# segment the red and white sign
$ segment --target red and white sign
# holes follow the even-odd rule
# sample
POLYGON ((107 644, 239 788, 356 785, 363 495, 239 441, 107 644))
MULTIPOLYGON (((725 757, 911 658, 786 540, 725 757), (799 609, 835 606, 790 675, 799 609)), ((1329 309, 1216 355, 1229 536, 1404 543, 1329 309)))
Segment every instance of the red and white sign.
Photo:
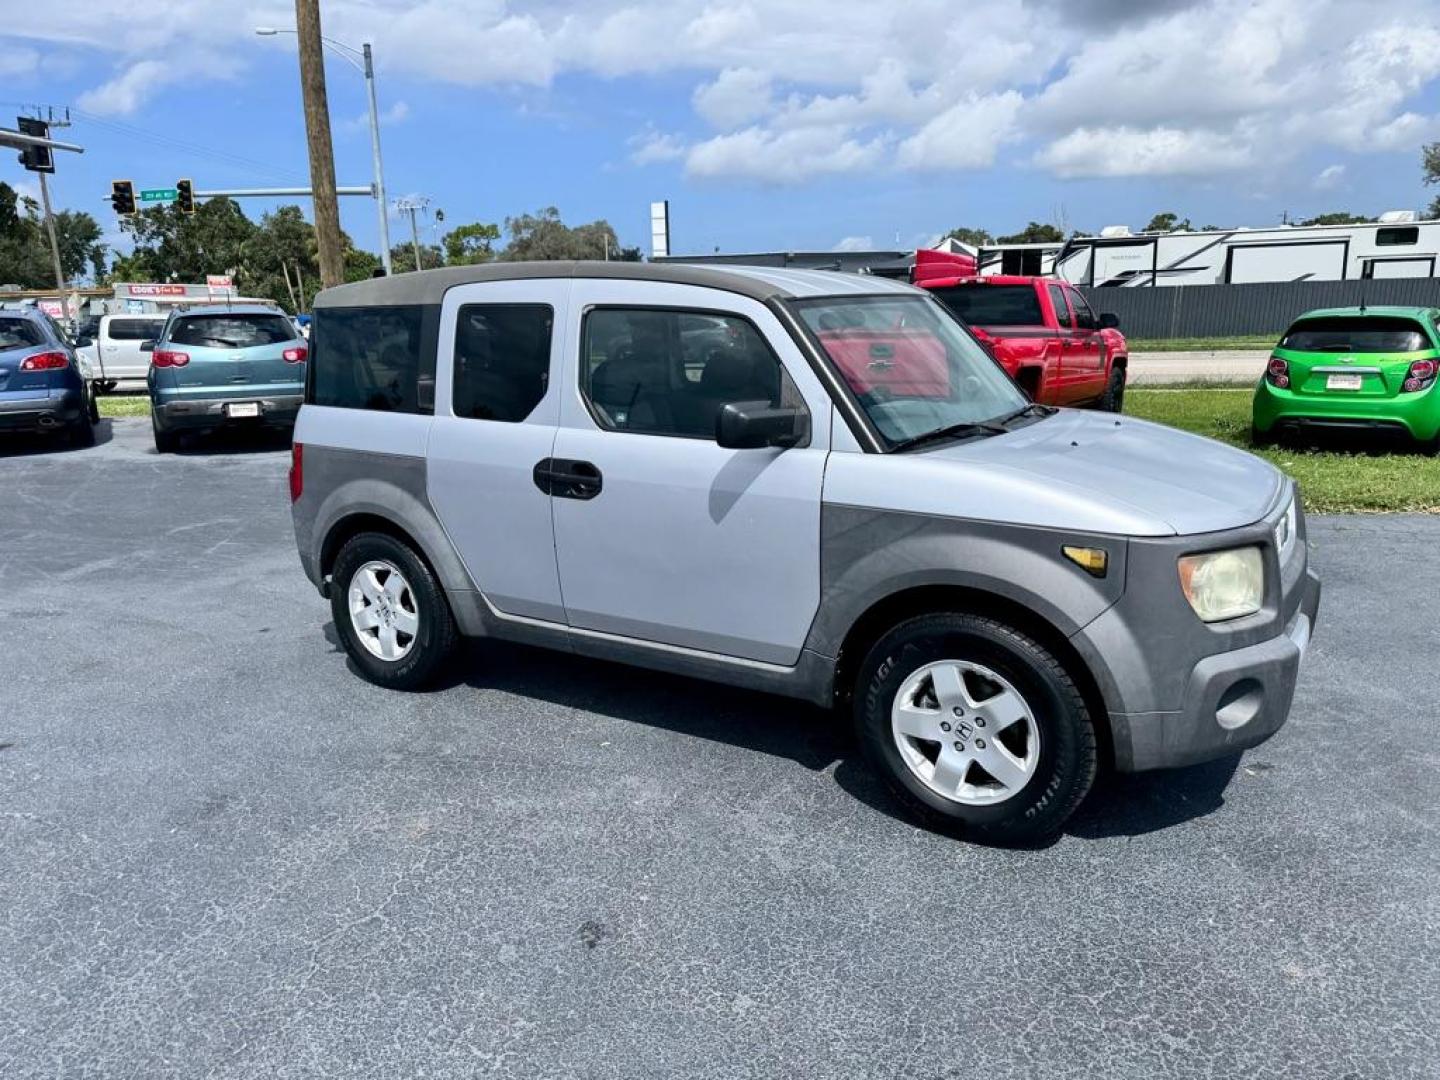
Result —
POLYGON ((64 304, 58 300, 54 300, 42 299, 37 301, 37 306, 45 313, 54 318, 63 318, 65 313, 64 304))
POLYGON ((132 284, 127 287, 131 296, 183 296, 187 294, 185 286, 176 284, 132 284))
POLYGON ((229 288, 233 287, 233 281, 230 275, 206 275, 206 285, 210 288, 229 288))

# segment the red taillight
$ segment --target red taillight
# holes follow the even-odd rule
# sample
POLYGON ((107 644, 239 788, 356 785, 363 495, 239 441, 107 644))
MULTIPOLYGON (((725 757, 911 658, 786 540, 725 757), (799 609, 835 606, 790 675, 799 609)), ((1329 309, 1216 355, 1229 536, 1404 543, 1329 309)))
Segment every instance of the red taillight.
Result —
POLYGON ((65 353, 59 352, 44 352, 27 357, 21 364, 19 370, 23 372, 54 370, 62 369, 68 366, 69 360, 65 353))
POLYGON ((1429 388, 1440 374, 1440 361, 1432 360, 1422 360, 1412 362, 1401 388, 1402 392, 1417 392, 1429 388))
POLYGON ((297 502, 303 493, 303 444, 296 442, 292 444, 292 461, 289 473, 289 490, 292 503, 297 502))
POLYGON ((169 350, 155 350, 152 354, 152 365, 157 368, 166 367, 184 367, 191 361, 187 353, 169 350))
POLYGON ((285 362, 290 363, 301 363, 306 361, 308 356, 308 349, 302 346, 285 349, 282 355, 285 362))
POLYGON ((1266 380, 1278 388, 1288 388, 1290 384, 1288 362, 1281 357, 1272 357, 1268 363, 1266 371, 1266 380))

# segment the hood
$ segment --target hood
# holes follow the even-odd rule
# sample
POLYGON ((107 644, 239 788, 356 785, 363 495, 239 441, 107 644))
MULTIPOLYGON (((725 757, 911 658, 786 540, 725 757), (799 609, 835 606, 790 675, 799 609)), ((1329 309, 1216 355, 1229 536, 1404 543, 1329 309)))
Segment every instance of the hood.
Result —
POLYGON ((1017 512, 996 514, 1003 521, 1045 517, 1032 523, 1135 535, 1196 534, 1235 528, 1255 522, 1272 509, 1288 481, 1280 471, 1258 457, 1217 442, 1165 426, 1106 413, 1065 410, 1006 435, 971 441, 912 456, 936 465, 944 462, 973 475, 961 483, 1001 484, 1017 512), (1039 505, 1049 503, 1048 512, 1039 513, 1039 505))

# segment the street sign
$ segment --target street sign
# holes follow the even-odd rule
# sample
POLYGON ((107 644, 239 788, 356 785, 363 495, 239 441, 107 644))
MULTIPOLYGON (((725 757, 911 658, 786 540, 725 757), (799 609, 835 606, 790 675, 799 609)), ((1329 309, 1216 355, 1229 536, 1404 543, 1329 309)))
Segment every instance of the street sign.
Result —
POLYGON ((141 201, 151 202, 158 201, 169 201, 177 199, 177 191, 174 187, 165 189, 142 189, 139 193, 139 197, 141 201))

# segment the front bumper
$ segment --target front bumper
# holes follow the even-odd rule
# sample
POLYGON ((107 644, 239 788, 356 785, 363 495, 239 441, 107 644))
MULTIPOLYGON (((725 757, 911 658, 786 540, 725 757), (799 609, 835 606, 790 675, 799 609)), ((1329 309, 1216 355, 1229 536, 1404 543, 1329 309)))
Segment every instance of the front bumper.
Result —
POLYGON ((1339 429, 1403 433, 1420 442, 1427 442, 1440 436, 1440 385, 1428 390, 1389 397, 1348 395, 1343 392, 1301 394, 1274 387, 1262 379, 1256 387, 1252 416, 1254 428, 1263 435, 1284 430, 1339 429))
POLYGON ((264 394, 253 397, 195 398, 153 403, 152 408, 158 427, 166 431, 199 428, 212 428, 226 423, 247 424, 268 424, 278 426, 293 426, 303 400, 303 392, 291 395, 264 394), (259 404, 258 417, 231 418, 227 413, 227 406, 251 403, 259 404))
POLYGON ((45 396, 0 398, 0 431, 17 432, 28 432, 59 429, 79 419, 84 408, 84 399, 82 391, 71 389, 49 391, 45 396))
POLYGON ((1111 728, 1118 768, 1125 772, 1191 765, 1250 748, 1273 736, 1287 720, 1293 699, 1299 667, 1311 640, 1322 587, 1318 576, 1306 570, 1300 607, 1281 634, 1261 643, 1206 657, 1191 667, 1180 710, 1147 713, 1111 714, 1111 728))
POLYGON ((1274 734, 1284 724, 1292 702, 1299 666, 1315 627, 1321 591, 1319 577, 1309 568, 1304 512, 1297 502, 1295 539, 1282 545, 1278 528, 1294 486, 1287 484, 1278 503, 1263 519, 1245 527, 1203 535, 1129 539, 1127 543, 1125 591, 1119 601, 1070 638, 1095 677, 1108 716, 1115 766, 1125 772, 1189 765, 1252 747, 1274 734), (1261 609, 1253 615, 1208 625, 1196 617, 1179 587, 1178 560, 1185 555, 1248 546, 1260 549, 1265 569, 1265 590, 1261 609))

